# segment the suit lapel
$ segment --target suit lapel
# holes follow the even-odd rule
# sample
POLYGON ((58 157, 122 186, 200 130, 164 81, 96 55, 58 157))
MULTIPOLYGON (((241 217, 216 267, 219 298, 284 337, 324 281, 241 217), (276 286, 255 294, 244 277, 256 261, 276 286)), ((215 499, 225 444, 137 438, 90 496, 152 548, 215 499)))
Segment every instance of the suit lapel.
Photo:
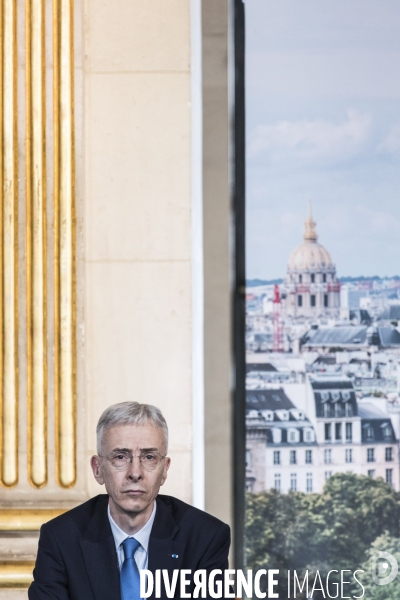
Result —
MULTIPOLYGON (((185 544, 174 541, 174 537, 179 529, 175 521, 172 516, 170 508, 158 497, 156 500, 157 504, 157 509, 155 518, 149 541, 149 551, 148 568, 154 575, 156 570, 168 569, 169 577, 171 582, 173 570, 180 569, 185 548, 185 544)), ((166 598, 165 588, 162 580, 161 587, 161 599, 166 598)), ((153 590, 152 599, 155 598, 155 590, 153 590)), ((176 592, 179 592, 178 585, 176 592)))
POLYGON ((86 531, 86 536, 80 542, 84 561, 95 599, 98 600, 120 600, 120 581, 117 555, 114 540, 108 518, 107 514, 108 496, 101 496, 98 503, 94 514, 90 522, 86 531))

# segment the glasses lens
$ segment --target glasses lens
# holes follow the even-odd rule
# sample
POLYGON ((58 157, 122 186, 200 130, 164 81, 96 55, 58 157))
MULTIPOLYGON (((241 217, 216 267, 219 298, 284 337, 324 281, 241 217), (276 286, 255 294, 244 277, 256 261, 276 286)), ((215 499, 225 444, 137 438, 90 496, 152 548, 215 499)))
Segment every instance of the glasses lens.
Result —
POLYGON ((114 455, 110 457, 110 461, 113 467, 117 470, 126 470, 128 467, 130 463, 130 458, 129 456, 122 453, 119 453, 114 455))
POLYGON ((154 452, 145 452, 147 453, 142 453, 140 456, 140 461, 144 469, 149 470, 154 470, 159 464, 161 460, 161 456, 158 453, 154 452))

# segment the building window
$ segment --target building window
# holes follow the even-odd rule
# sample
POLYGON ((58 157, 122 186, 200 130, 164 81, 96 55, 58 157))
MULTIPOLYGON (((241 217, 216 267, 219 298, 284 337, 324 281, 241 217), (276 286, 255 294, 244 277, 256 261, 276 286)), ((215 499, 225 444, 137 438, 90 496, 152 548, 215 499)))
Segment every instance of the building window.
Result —
POLYGON ((295 431, 290 431, 289 434, 289 442, 295 443, 296 441, 297 443, 297 432, 295 431))
POLYGON ((340 423, 335 423, 335 439, 337 440, 341 440, 342 436, 342 424, 340 423))
POLYGON ((281 489, 281 478, 280 474, 275 474, 274 477, 274 486, 275 490, 279 492, 281 489))
POLYGON ((326 283, 326 274, 325 273, 322 275, 322 279, 323 283, 326 283))
POLYGON ((300 273, 299 278, 299 283, 302 283, 302 276, 300 273))
POLYGON ((368 476, 372 478, 373 478, 375 474, 375 470, 374 469, 370 469, 369 471, 368 469, 368 476))
POLYGON ((302 295, 298 295, 297 300, 298 307, 302 307, 302 299, 303 301, 302 295))
POLYGON ((310 442, 312 442, 314 438, 313 437, 313 432, 311 431, 312 430, 306 429, 304 433, 304 437, 305 441, 310 442))
POLYGON ((291 473, 290 480, 290 490, 293 492, 297 491, 297 477, 296 473, 291 473))
POLYGON ((328 480, 332 475, 332 471, 325 471, 325 480, 328 480))
POLYGON ((278 465, 281 464, 280 461, 280 451, 274 451, 273 454, 273 461, 274 465, 278 465))
POLYGON ((367 462, 375 462, 374 452, 374 448, 368 448, 367 451, 367 462))
POLYGON ((325 418, 334 416, 332 414, 332 408, 333 408, 331 404, 327 403, 326 403, 322 406, 324 406, 324 416, 325 418))
POLYGON ((315 274, 311 274, 311 283, 315 283, 315 274))
POLYGON ((385 448, 385 460, 388 461, 392 461, 393 459, 393 449, 392 447, 389 447, 385 448))
POLYGON ((352 453, 352 449, 346 449, 345 452, 345 462, 348 463, 352 463, 353 461, 352 453))
POLYGON ((290 464, 295 464, 297 463, 296 456, 296 450, 291 450, 290 453, 290 464))
POLYGON ((312 473, 307 473, 306 476, 306 492, 312 492, 313 490, 313 484, 312 473))
POLYGON ((352 423, 346 423, 346 442, 351 442, 352 440, 352 423))
POLYGON ((329 423, 325 423, 325 441, 331 441, 331 424, 329 423))
POLYGON ((335 417, 342 417, 343 415, 343 406, 340 402, 336 402, 334 406, 335 406, 335 417))
POLYGON ((387 424, 383 429, 383 435, 385 440, 390 440, 391 438, 391 428, 389 424, 387 424))
POLYGON ((246 467, 250 467, 251 461, 251 451, 248 449, 246 449, 246 467))
POLYGON ((324 294, 324 307, 327 308, 329 307, 329 303, 328 294, 324 294))
POLYGON ((348 418, 349 417, 353 416, 353 408, 351 402, 349 402, 349 401, 345 403, 345 414, 348 418))
POLYGON ((369 441, 373 440, 374 438, 374 432, 372 426, 367 426, 366 431, 366 440, 369 441))
POLYGON ((312 450, 306 450, 305 453, 305 463, 308 464, 312 464, 312 450))
POLYGON ((311 307, 315 307, 316 305, 316 297, 315 295, 311 295, 310 297, 311 307))
POLYGON ((332 454, 331 449, 325 449, 324 452, 324 460, 325 464, 330 464, 332 461, 332 454))
POLYGON ((386 469, 386 481, 388 484, 392 484, 393 483, 392 478, 393 469, 386 469))

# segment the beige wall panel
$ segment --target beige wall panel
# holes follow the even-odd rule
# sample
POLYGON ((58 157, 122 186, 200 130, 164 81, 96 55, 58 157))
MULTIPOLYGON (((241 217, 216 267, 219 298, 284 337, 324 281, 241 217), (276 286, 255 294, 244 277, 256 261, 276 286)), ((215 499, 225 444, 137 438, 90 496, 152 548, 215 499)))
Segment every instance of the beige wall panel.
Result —
MULTIPOLYGON (((187 476, 191 458, 190 317, 190 264, 186 262, 96 262, 87 264, 87 305, 91 310, 87 312, 86 323, 88 344, 87 351, 87 365, 89 373, 87 395, 89 400, 87 440, 91 440, 88 457, 94 450, 94 430, 95 424, 102 411, 112 403, 128 400, 153 403, 160 407, 171 426, 170 456, 178 455, 166 489, 190 502, 191 482, 187 476)), ((90 494, 99 493, 99 487, 94 482, 90 484, 90 494)))
MULTIPOLYGON (((95 449, 95 424, 102 411, 112 403, 128 399, 154 403, 162 409, 170 426, 170 450, 173 466, 163 491, 191 502, 191 261, 190 64, 190 2, 183 0, 162 1, 124 0, 85 0, 85 280, 85 354, 87 413, 87 461, 95 449)), ((88 469, 88 493, 92 495, 104 491, 94 481, 88 469)))
POLYGON ((228 1, 203 0, 202 8, 203 42, 203 139, 204 273, 205 313, 204 341, 205 403, 205 509, 230 524, 232 519, 232 434, 231 357, 232 325, 231 302, 231 206, 229 160, 229 122, 228 79, 227 67, 228 61, 228 1))
POLYGON ((190 260, 190 85, 190 76, 185 74, 104 74, 87 76, 88 108, 87 167, 90 173, 87 190, 87 221, 90 225, 87 244, 87 258, 98 260, 190 260))
POLYGON ((190 65, 190 0, 115 0, 111 2, 107 0, 87 0, 87 20, 89 28, 89 35, 87 47, 88 67, 91 71, 110 71, 114 72, 144 70, 188 70, 190 65))

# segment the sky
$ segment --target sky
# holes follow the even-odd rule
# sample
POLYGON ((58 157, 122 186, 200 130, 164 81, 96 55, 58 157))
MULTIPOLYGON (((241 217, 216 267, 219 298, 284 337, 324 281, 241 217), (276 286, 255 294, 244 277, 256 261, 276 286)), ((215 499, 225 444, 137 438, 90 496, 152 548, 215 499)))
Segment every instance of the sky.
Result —
POLYGON ((246 250, 247 278, 273 279, 285 276, 287 262, 292 251, 301 243, 310 198, 320 243, 328 249, 336 265, 338 276, 400 275, 400 0, 246 0, 246 186, 246 250))

